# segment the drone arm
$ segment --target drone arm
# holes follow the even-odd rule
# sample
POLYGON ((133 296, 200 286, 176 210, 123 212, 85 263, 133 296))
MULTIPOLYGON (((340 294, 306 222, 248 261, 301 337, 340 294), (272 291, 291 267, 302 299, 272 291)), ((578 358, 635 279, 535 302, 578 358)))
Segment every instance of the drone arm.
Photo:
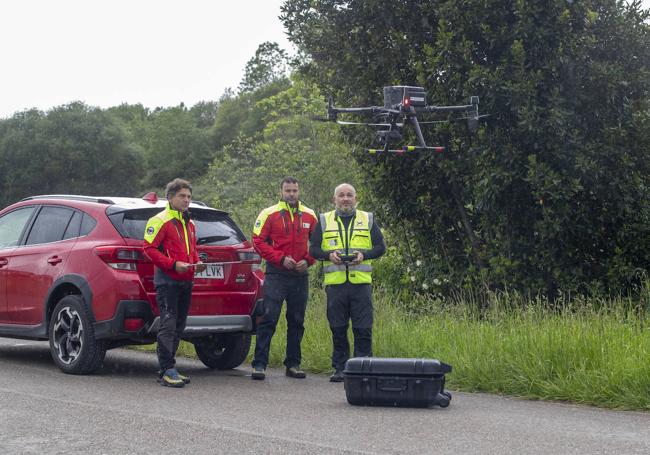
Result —
POLYGON ((336 113, 348 113, 363 114, 367 114, 388 113, 399 114, 400 112, 399 110, 389 109, 382 107, 375 106, 354 108, 340 108, 332 106, 329 110, 336 113))
POLYGON ((470 104, 466 105, 448 106, 425 106, 424 108, 420 108, 426 112, 443 112, 460 111, 464 111, 478 116, 478 112, 479 96, 471 96, 470 99, 470 104))
POLYGON ((466 105, 452 106, 426 106, 422 109, 426 112, 444 112, 463 111, 467 113, 468 126, 471 132, 473 132, 477 130, 479 116, 478 112, 479 96, 470 96, 470 104, 466 105))

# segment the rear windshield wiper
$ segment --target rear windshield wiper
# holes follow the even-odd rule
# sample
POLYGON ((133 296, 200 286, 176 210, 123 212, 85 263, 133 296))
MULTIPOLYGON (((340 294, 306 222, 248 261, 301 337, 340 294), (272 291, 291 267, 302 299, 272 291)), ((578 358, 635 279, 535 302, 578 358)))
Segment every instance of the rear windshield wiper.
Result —
POLYGON ((216 236, 212 236, 202 237, 196 240, 198 245, 202 245, 208 243, 216 242, 226 240, 230 238, 230 236, 218 235, 214 235, 216 236))

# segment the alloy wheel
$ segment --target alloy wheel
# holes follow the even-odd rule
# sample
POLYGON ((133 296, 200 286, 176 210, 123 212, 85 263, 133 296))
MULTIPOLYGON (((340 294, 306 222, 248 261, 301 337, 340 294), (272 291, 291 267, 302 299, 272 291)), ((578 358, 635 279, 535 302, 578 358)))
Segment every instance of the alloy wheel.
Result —
POLYGON ((83 325, 79 313, 75 310, 69 307, 64 307, 55 315, 54 334, 54 343, 59 360, 68 365, 74 362, 80 354, 83 346, 83 325))

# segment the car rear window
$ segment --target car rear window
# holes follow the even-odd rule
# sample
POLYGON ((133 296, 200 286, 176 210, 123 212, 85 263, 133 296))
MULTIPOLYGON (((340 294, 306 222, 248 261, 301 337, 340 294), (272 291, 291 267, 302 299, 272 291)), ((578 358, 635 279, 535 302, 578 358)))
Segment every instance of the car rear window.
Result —
MULTIPOLYGON (((244 242, 246 238, 242 232, 230 217, 224 213, 212 210, 191 209, 192 217, 196 227, 197 244, 202 245, 232 245, 244 242)), ((149 209, 137 209, 109 214, 108 216, 114 226, 123 237, 137 239, 143 239, 147 221, 162 210, 159 207, 149 209)))

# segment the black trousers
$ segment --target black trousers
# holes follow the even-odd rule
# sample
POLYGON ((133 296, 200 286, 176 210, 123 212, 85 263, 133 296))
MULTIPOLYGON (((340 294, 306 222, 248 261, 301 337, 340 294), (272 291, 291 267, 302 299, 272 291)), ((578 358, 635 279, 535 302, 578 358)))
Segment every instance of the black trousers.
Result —
POLYGON ((191 299, 192 287, 193 283, 190 281, 175 281, 177 282, 166 284, 161 284, 156 286, 156 298, 160 312, 160 327, 157 336, 157 353, 161 374, 168 369, 175 367, 175 357, 180 341, 181 337, 186 325, 191 299))
POLYGON ((372 288, 371 284, 354 284, 347 282, 342 284, 326 286, 327 304, 327 316, 332 334, 333 347, 332 358, 332 367, 338 371, 344 370, 345 362, 350 358, 350 348, 347 335, 349 321, 351 321, 354 340, 354 357, 372 357, 372 327, 373 321, 372 288))
POLYGON ((308 295, 308 274, 301 275, 267 274, 264 285, 264 312, 261 323, 257 326, 255 354, 252 364, 253 368, 259 367, 266 368, 268 362, 271 340, 274 334, 280 315, 283 302, 286 301, 287 341, 284 365, 288 367, 300 366, 301 360, 301 342, 304 332, 304 320, 308 295))

